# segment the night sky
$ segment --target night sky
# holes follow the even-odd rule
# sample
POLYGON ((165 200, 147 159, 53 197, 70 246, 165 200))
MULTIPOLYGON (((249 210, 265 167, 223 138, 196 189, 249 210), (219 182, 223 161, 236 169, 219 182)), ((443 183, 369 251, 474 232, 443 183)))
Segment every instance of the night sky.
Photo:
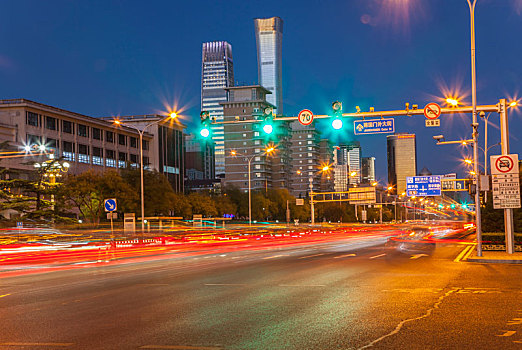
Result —
MULTIPOLYGON (((344 112, 354 112, 356 105, 367 111, 371 105, 377 110, 402 109, 406 101, 423 108, 427 102, 439 102, 448 92, 464 96, 464 104, 471 105, 469 9, 466 0, 429 0, 263 1, 232 0, 224 1, 77 1, 3 0, 0 4, 0 99, 25 98, 91 116, 100 116, 159 113, 175 106, 183 111, 182 116, 191 129, 199 117, 201 61, 201 44, 206 41, 224 40, 232 43, 235 80, 241 83, 257 83, 257 62, 253 18, 279 16, 284 20, 283 47, 283 96, 285 115, 296 115, 301 109, 308 108, 316 114, 328 114, 333 100, 343 101, 344 112)), ((496 104, 499 98, 513 99, 522 96, 520 81, 522 74, 522 0, 477 0, 476 17, 478 104, 496 104)), ((423 117, 398 117, 397 132, 415 132, 418 136, 418 171, 426 165, 434 174, 458 171, 462 176, 465 169, 459 160, 467 152, 460 146, 435 146, 432 135, 444 134, 448 140, 470 137, 471 116, 442 116, 440 128, 425 128, 423 117)), ((386 181, 386 136, 359 136, 364 156, 376 156, 377 173, 380 180, 386 181)), ((521 112, 510 110, 511 153, 518 153, 522 145, 522 117, 521 112)), ((498 127, 489 127, 490 145, 499 141, 498 127)), ((490 122, 498 126, 498 115, 491 114, 490 122)))

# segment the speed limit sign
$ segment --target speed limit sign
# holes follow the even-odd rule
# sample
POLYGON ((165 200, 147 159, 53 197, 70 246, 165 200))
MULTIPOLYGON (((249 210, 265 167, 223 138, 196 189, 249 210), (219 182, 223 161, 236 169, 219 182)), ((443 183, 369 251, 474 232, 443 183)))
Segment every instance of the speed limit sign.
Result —
POLYGON ((298 120, 301 124, 306 126, 311 124, 313 121, 313 114, 310 110, 306 109, 303 110, 298 113, 298 120))

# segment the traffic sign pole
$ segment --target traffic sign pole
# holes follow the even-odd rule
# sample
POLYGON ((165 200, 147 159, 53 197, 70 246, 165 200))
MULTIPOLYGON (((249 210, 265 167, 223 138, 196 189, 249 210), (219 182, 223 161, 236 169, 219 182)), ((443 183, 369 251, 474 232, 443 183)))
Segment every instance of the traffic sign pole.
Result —
MULTIPOLYGON (((501 141, 501 145, 502 155, 509 155, 509 134, 508 121, 507 104, 506 99, 500 99, 499 107, 500 117, 501 141)), ((504 209, 505 238, 506 246, 506 251, 509 255, 514 253, 514 230, 513 213, 513 209, 504 209)), ((512 166, 515 166, 518 168, 518 164, 512 166)))

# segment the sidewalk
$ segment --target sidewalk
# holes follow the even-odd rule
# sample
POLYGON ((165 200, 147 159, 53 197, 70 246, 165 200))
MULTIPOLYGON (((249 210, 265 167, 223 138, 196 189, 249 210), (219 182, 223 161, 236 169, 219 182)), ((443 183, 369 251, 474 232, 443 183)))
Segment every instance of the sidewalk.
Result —
POLYGON ((468 262, 491 263, 519 264, 522 264, 522 252, 516 252, 512 254, 509 254, 504 251, 483 251, 481 257, 477 257, 476 252, 476 247, 470 256, 465 260, 468 262))

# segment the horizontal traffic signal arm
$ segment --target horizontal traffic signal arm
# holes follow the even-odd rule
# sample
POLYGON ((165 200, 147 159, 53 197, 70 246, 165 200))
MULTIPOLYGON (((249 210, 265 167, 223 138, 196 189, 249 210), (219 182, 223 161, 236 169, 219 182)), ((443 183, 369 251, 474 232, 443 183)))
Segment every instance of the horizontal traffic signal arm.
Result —
MULTIPOLYGON (((353 118, 374 118, 398 116, 406 116, 423 115, 425 110, 421 109, 408 109, 384 111, 364 112, 346 113, 342 113, 342 117, 353 118)), ((464 106, 462 107, 457 107, 441 108, 441 114, 449 114, 472 113, 474 109, 470 106, 464 106)), ((263 120, 249 119, 247 120, 219 121, 212 121, 211 125, 224 124, 251 123, 259 123, 263 120)), ((476 109, 477 112, 500 112, 500 105, 478 105, 476 109)), ((279 121, 293 121, 297 120, 297 117, 276 117, 272 118, 274 122, 279 121)), ((318 119, 335 118, 332 115, 313 115, 314 119, 318 119)))

